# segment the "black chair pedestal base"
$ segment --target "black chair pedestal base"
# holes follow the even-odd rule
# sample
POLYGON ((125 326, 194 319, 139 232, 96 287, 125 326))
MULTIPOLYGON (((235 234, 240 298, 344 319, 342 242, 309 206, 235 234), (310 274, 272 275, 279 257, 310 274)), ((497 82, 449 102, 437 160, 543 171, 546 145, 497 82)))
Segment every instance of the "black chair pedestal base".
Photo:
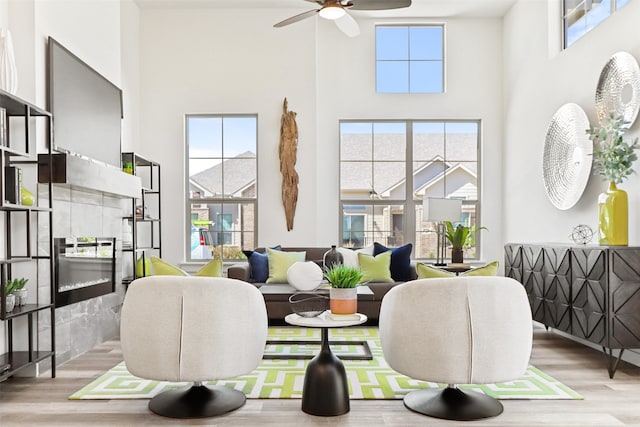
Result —
POLYGON ((448 387, 444 389, 427 389, 411 392, 406 395, 404 399, 404 403, 407 408, 413 411, 436 418, 461 421, 467 421, 493 417, 503 413, 503 405, 497 400, 485 394, 469 390, 462 390, 456 387, 448 387))
POLYGON ((246 401, 246 397, 242 392, 223 386, 214 386, 194 385, 190 387, 184 387, 160 393, 149 401, 149 409, 153 412, 159 415, 172 418, 201 418, 218 416, 239 408, 244 405, 246 401))

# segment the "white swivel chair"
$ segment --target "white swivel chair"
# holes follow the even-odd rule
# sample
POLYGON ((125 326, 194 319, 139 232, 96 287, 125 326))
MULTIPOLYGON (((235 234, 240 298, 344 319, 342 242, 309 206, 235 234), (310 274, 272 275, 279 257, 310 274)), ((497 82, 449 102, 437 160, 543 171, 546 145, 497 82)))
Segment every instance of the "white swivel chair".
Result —
POLYGON ((447 384, 445 389, 427 389, 410 392, 404 398, 405 406, 414 411, 437 418, 456 420, 472 420, 499 415, 503 410, 502 403, 482 393, 459 389, 456 384, 489 384, 514 380, 521 378, 528 366, 532 344, 532 318, 527 297, 523 285, 512 279, 503 277, 455 277, 416 280, 396 286, 386 294, 382 302, 379 321, 380 338, 384 356, 391 368, 414 379, 447 384))
POLYGON ((194 418, 215 416, 240 408, 246 401, 245 394, 228 387, 202 385, 206 381, 227 379, 249 373, 257 367, 263 355, 267 333, 267 317, 264 299, 256 287, 248 283, 227 278, 167 276, 151 276, 135 280, 129 285, 122 308, 121 327, 121 345, 126 366, 132 374, 141 378, 174 382, 189 381, 194 385, 160 393, 149 402, 149 409, 160 415, 176 418, 194 418))

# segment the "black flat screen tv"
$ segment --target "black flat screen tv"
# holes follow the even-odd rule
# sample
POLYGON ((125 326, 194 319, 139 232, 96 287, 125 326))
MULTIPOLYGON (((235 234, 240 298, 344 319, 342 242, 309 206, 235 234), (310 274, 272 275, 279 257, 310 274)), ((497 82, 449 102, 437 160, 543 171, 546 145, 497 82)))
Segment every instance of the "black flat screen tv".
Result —
POLYGON ((53 116, 53 150, 84 156, 121 169, 121 131, 123 113, 122 104, 122 90, 115 85, 55 40, 49 36, 48 43, 48 100, 49 110, 53 116))

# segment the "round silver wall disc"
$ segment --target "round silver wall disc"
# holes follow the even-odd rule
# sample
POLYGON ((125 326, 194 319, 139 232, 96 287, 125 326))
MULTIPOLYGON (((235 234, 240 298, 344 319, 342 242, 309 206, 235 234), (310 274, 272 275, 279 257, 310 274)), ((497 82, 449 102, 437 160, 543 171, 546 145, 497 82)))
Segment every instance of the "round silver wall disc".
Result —
POLYGON ((581 107, 574 103, 569 103, 562 106, 554 115, 549 125, 545 140, 543 162, 543 177, 545 190, 549 199, 555 207, 561 210, 568 210, 577 203, 585 189, 591 172, 593 146, 586 132, 590 125, 587 115, 581 107))
POLYGON ((597 114, 600 121, 611 113, 623 117, 626 122, 630 123, 624 127, 630 127, 636 119, 640 106, 640 68, 635 58, 630 54, 626 52, 618 52, 611 57, 601 72, 596 91, 595 101, 597 114))

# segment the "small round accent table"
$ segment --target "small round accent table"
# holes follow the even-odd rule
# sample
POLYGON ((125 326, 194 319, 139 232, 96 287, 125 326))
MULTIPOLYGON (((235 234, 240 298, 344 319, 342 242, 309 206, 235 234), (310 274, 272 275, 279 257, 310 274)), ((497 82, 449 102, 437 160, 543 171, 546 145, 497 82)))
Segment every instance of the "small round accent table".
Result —
POLYGON ((321 328, 321 348, 319 353, 309 362, 305 374, 302 396, 302 410, 306 413, 319 416, 335 416, 344 414, 350 411, 348 383, 343 362, 330 350, 328 335, 328 328, 346 327, 358 325, 367 321, 367 315, 358 313, 352 318, 335 320, 330 317, 330 311, 326 311, 316 317, 307 318, 294 314, 290 314, 285 317, 285 321, 289 324, 304 327, 321 328))

